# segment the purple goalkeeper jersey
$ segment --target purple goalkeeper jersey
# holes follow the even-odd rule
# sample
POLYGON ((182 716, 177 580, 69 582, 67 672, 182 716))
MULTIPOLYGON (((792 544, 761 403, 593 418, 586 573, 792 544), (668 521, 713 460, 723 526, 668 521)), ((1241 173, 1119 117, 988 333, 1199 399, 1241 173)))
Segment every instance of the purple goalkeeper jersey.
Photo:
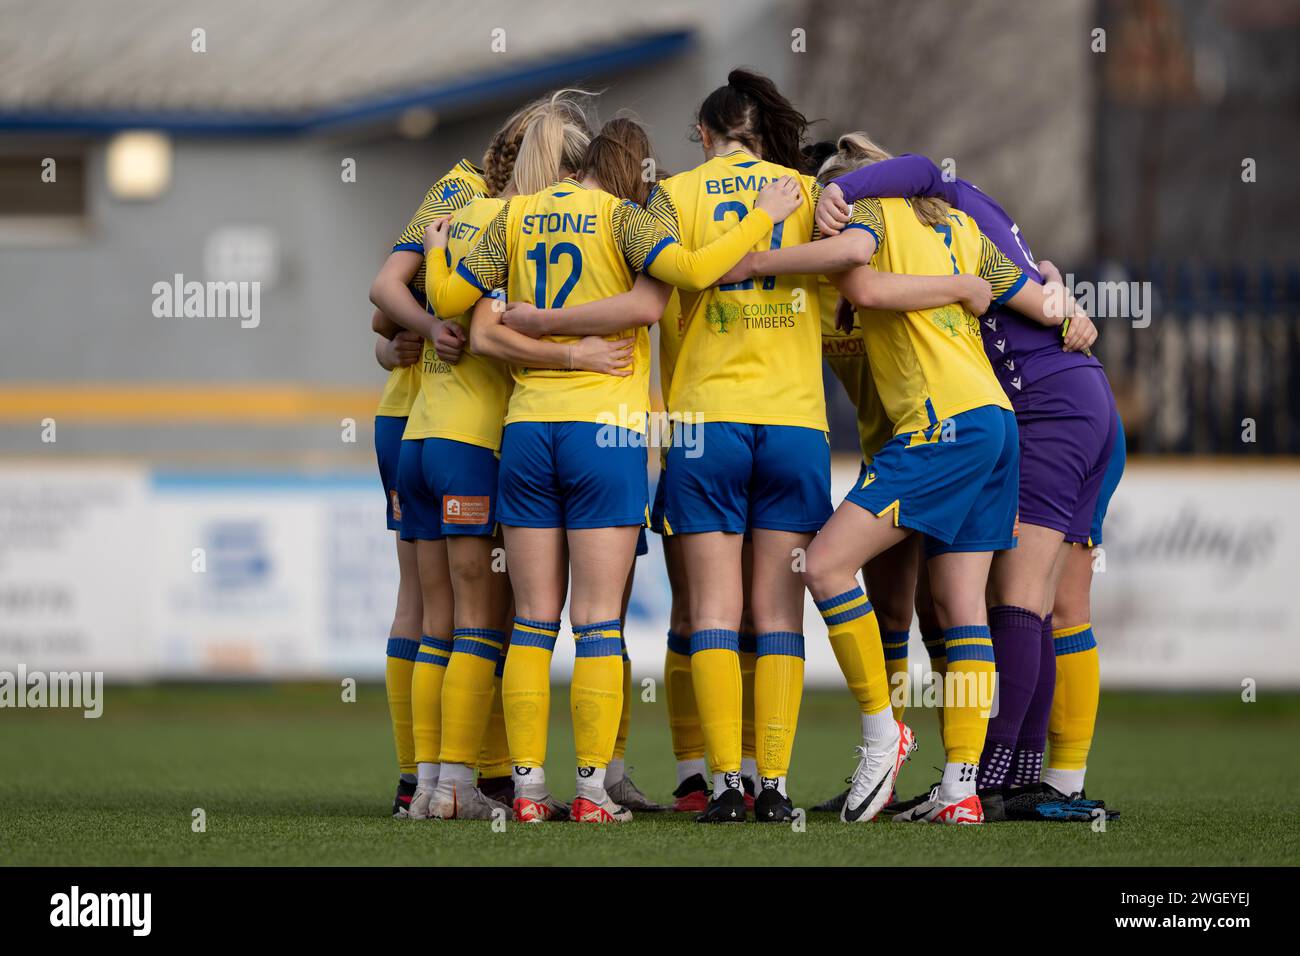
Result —
MULTIPOLYGON (((962 179, 945 181, 939 168, 929 159, 921 155, 906 154, 852 171, 834 181, 849 203, 865 197, 899 197, 934 196, 969 214, 985 235, 1035 282, 1043 281, 1019 228, 1002 207, 974 185, 962 179)), ((1063 350, 1060 329, 1038 324, 1005 306, 995 306, 980 319, 984 348, 997 378, 1013 403, 1028 384, 1069 368, 1101 365, 1095 357, 1063 350)))

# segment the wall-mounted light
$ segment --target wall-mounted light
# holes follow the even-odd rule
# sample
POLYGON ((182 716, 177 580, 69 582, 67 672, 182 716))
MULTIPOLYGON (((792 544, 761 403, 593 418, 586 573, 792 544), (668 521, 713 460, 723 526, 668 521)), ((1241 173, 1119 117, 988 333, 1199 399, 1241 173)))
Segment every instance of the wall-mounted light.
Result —
POLYGON ((164 134, 150 131, 127 131, 114 135, 107 146, 106 165, 108 185, 114 196, 122 200, 146 201, 158 198, 170 185, 172 165, 172 146, 170 138, 164 134))
POLYGON ((399 116, 396 124, 399 135, 409 139, 422 139, 430 135, 437 125, 438 121, 438 116, 436 112, 424 107, 412 107, 403 111, 399 116))

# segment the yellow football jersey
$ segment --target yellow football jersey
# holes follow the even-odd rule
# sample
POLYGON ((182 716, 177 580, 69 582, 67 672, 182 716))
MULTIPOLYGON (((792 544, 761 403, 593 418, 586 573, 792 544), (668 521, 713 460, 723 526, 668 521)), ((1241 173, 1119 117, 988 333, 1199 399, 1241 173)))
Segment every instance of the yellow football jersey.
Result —
MULTIPOLYGON (((843 386, 857 413, 856 418, 863 460, 869 463, 876 453, 893 434, 893 425, 887 417, 875 385, 867 357, 861 316, 855 311, 853 330, 848 334, 836 328, 836 312, 840 296, 838 290, 824 278, 819 285, 822 321, 822 353, 832 371, 843 386)), ((875 316, 888 316, 888 313, 865 312, 868 321, 874 321, 875 316)))
POLYGON ((375 412, 376 416, 407 417, 419 392, 419 363, 414 365, 400 367, 390 370, 375 412))
MULTIPOLYGON (((827 430, 821 372, 820 309, 816 275, 770 276, 681 294, 683 331, 668 398, 669 412, 684 414, 702 413, 704 420, 803 426, 827 430)), ((659 181, 647 207, 682 244, 698 249, 751 213, 757 193, 766 183, 785 175, 795 176, 802 185, 806 202, 788 218, 763 234, 752 249, 773 249, 805 243, 813 239, 813 213, 820 190, 815 179, 739 151, 712 158, 694 169, 659 181)))
MULTIPOLYGON (((894 434, 923 431, 928 438, 940 422, 967 410, 990 405, 1011 409, 1011 405, 992 370, 984 351, 977 318, 957 302, 946 306, 914 312, 860 314, 869 364, 887 416, 894 424, 894 434)), ((996 303, 1019 287, 1023 272, 994 246, 965 213, 952 211, 948 222, 932 227, 920 223, 906 198, 870 198, 858 202, 865 212, 856 225, 871 232, 879 245, 870 265, 881 271, 920 275, 976 273, 990 282, 996 303)))
MULTIPOLYGON (((430 187, 420 205, 392 247, 392 251, 413 251, 423 256, 424 228, 435 219, 454 212, 476 197, 486 196, 487 189, 482 170, 470 161, 463 159, 430 187)), ((391 370, 380 399, 376 415, 406 417, 421 390, 421 362, 416 364, 391 370)), ((418 302, 425 304, 425 267, 423 259, 408 286, 418 302)), ((426 356, 429 350, 426 342, 426 356)))
MULTIPOLYGON (((424 230, 435 219, 453 214, 474 199, 487 196, 487 188, 482 170, 468 160, 463 159, 430 187, 421 203, 394 245, 391 251, 411 251, 423 256, 424 230)), ((425 267, 423 260, 408 286, 420 303, 425 303, 425 267)))
MULTIPOLYGON (((457 268, 456 273, 484 291, 506 286, 508 299, 550 308, 582 304, 627 292, 649 258, 669 240, 642 208, 601 190, 586 188, 569 178, 537 193, 512 198, 486 228, 483 240, 457 268)), ((644 432, 649 404, 649 339, 646 327, 611 334, 608 339, 634 338, 631 376, 620 377, 579 370, 512 368, 515 384, 504 423, 527 421, 576 421, 612 424, 644 432)), ((580 337, 551 334, 549 341, 574 342, 580 337)))
POLYGON ((658 324, 659 334, 659 367, 661 392, 666 406, 671 387, 673 371, 680 348, 681 339, 684 329, 684 319, 681 307, 679 290, 674 288, 666 305, 665 310, 658 324))
MULTIPOLYGON (((494 450, 500 450, 502 426, 512 386, 509 370, 503 363, 465 349, 456 365, 450 365, 438 358, 431 343, 426 340, 420 370, 420 392, 413 403, 403 439, 440 438, 464 442, 494 450)), ((449 265, 465 258, 479 241, 485 229, 504 205, 503 199, 485 197, 472 200, 453 215, 445 255, 449 265)), ((454 318, 468 336, 472 310, 454 318)))

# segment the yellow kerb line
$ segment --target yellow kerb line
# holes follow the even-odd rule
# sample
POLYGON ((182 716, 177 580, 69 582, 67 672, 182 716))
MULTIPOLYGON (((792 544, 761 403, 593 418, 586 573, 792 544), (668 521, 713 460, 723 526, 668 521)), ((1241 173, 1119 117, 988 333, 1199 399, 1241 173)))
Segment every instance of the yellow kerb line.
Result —
POLYGON ((101 423, 167 424, 172 423, 203 424, 233 423, 265 425, 319 421, 337 422, 346 417, 361 419, 374 415, 380 389, 376 388, 323 388, 308 386, 155 384, 151 385, 101 384, 40 384, 0 386, 0 422, 30 422, 49 417, 62 421, 101 423))

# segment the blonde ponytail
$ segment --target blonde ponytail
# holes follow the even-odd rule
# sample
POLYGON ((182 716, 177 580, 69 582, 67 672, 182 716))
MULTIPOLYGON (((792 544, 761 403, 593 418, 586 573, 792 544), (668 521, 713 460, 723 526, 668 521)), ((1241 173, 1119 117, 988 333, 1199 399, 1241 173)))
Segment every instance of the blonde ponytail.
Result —
MULTIPOLYGON (((865 132, 858 131, 842 135, 838 140, 836 152, 826 159, 818 171, 817 178, 824 184, 862 167, 892 158, 891 154, 872 140, 865 132)), ((919 221, 925 225, 932 226, 946 222, 951 211, 949 204, 943 200, 935 197, 913 197, 911 201, 911 206, 919 221)))
MULTIPOLYGON (((527 103, 508 118, 495 135, 485 152, 482 163, 489 195, 498 196, 505 192, 512 182, 515 166, 524 150, 524 139, 533 122, 544 116, 556 114, 566 117, 576 126, 585 129, 590 138, 591 123, 581 101, 594 95, 578 89, 562 89, 527 103)), ((550 161, 536 154, 530 149, 528 163, 534 168, 526 175, 530 182, 540 179, 550 167, 550 161)), ((557 174, 547 184, 559 179, 557 174)))
POLYGON ((592 95, 581 90, 559 90, 535 110, 524 130, 513 167, 513 181, 516 191, 521 194, 534 193, 551 185, 567 175, 580 171, 585 153, 592 137, 592 125, 583 101, 592 95))

